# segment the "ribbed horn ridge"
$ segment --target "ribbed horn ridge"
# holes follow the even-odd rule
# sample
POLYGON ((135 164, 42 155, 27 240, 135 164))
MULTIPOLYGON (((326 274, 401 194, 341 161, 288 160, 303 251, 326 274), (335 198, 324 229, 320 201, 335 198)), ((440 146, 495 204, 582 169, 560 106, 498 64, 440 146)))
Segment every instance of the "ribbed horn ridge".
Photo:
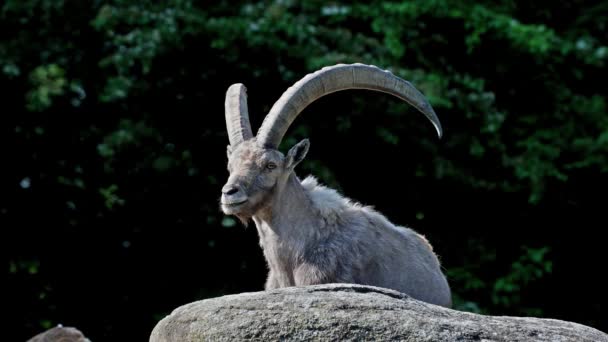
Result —
POLYGON ((251 139, 253 136, 251 126, 249 120, 246 89, 244 85, 239 83, 231 85, 227 90, 225 102, 225 113, 226 125, 230 143, 231 146, 235 146, 246 140, 251 139))
POLYGON ((265 147, 277 148, 288 128, 302 110, 320 97, 342 90, 353 89, 368 89, 387 93, 395 96, 409 103, 421 112, 431 121, 440 137, 442 136, 442 128, 439 120, 433 109, 426 99, 411 83, 375 66, 361 64, 357 63, 348 65, 340 64, 323 68, 304 77, 287 90, 273 106, 263 122, 257 134, 257 141, 265 147))

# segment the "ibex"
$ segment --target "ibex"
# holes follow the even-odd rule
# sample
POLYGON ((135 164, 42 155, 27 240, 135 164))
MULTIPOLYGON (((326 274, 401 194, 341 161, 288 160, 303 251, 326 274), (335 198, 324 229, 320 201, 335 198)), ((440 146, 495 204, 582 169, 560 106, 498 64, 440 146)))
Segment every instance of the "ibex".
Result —
POLYGON ((318 98, 334 92, 350 89, 370 89, 391 94, 409 103, 429 118, 441 138, 442 127, 434 111, 423 95, 408 82, 374 66, 359 64, 340 64, 319 70, 304 77, 287 90, 273 106, 254 137, 250 126, 245 87, 241 84, 233 84, 227 91, 225 103, 225 115, 230 144, 228 148, 228 182, 222 187, 221 208, 225 214, 236 216, 245 224, 252 218, 256 226, 269 271, 265 285, 266 289, 338 282, 363 284, 389 288, 408 294, 416 299, 443 306, 451 306, 450 290, 437 258, 426 239, 410 229, 394 225, 378 212, 342 196, 332 189, 319 185, 313 176, 300 181, 294 172, 295 167, 303 160, 309 150, 309 141, 305 139, 293 146, 286 155, 278 151, 278 147, 288 128, 301 111, 318 98))

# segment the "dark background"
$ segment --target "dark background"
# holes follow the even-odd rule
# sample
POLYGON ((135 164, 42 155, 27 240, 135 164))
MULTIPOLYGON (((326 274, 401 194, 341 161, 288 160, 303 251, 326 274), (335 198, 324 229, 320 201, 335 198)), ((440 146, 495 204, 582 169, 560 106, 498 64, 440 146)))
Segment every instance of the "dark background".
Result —
POLYGON ((5 267, 3 307, 9 340, 23 340, 59 323, 80 328, 91 340, 146 340, 156 322, 177 306, 200 299, 262 289, 266 270, 254 227, 245 228, 219 211, 219 192, 227 177, 225 149, 227 144, 223 111, 225 90, 236 81, 248 85, 249 107, 254 130, 283 91, 304 75, 328 64, 359 62, 377 65, 409 80, 429 98, 444 125, 445 137, 438 141, 430 123, 410 106, 384 94, 362 91, 341 92, 324 98, 308 107, 289 132, 283 151, 305 136, 311 139, 311 151, 297 172, 302 177, 312 172, 324 183, 365 204, 372 204, 397 224, 407 225, 427 236, 440 257, 451 284, 457 309, 496 315, 525 315, 569 320, 608 331, 605 240, 608 180, 607 48, 608 1, 369 1, 365 4, 312 1, 245 2, 174 0, 161 3, 134 1, 7 0, 0 3, 0 84, 2 95, 0 137, 5 138, 0 187, 1 249, 5 267))

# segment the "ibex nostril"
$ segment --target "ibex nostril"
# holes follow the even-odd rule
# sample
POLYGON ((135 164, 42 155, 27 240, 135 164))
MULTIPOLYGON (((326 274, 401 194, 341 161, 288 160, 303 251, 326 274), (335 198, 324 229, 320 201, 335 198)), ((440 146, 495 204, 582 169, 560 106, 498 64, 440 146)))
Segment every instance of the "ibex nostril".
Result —
POLYGON ((224 194, 229 195, 231 195, 236 193, 240 190, 236 187, 231 187, 223 190, 224 194))

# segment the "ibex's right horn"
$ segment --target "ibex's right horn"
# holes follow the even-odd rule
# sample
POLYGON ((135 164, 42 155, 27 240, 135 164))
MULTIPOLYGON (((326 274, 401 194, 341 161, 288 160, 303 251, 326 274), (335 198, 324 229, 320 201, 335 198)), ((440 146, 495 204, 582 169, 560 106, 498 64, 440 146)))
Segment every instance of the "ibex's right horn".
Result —
POLYGON ((438 118, 431 106, 423 95, 410 83, 386 71, 374 66, 359 64, 344 65, 339 64, 334 66, 324 68, 304 77, 287 90, 274 105, 264 120, 257 134, 258 143, 270 148, 277 148, 290 125, 303 109, 322 96, 338 91, 350 89, 369 89, 389 93, 409 103, 425 115, 434 125, 440 138, 442 134, 442 129, 438 118))
POLYGON ((225 105, 225 116, 228 135, 231 146, 235 146, 244 141, 252 138, 253 136, 249 120, 247 100, 246 89, 247 88, 241 83, 230 86, 226 94, 225 105))

